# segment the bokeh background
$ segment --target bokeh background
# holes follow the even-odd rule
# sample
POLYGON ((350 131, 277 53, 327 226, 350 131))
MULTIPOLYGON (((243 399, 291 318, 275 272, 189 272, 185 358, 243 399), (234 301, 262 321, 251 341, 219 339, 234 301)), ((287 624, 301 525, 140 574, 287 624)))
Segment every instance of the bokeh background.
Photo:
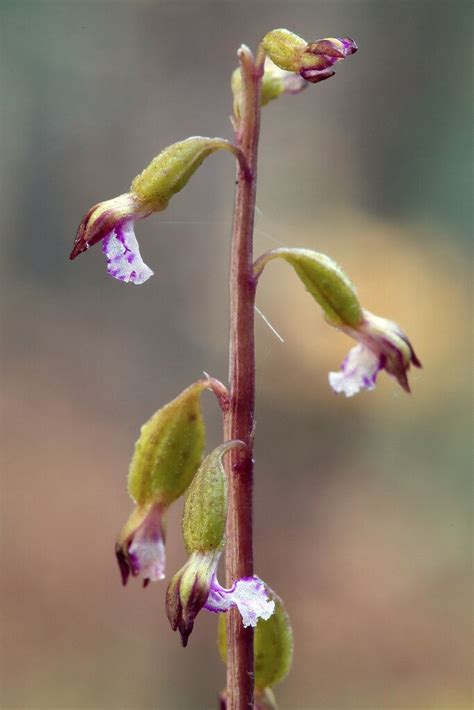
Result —
MULTIPOLYGON (((241 41, 253 47, 268 29, 285 26, 309 39, 350 34, 360 44, 359 54, 338 66, 336 77, 294 97, 285 97, 263 109, 256 254, 281 243, 324 251, 340 262, 357 285, 365 307, 398 321, 411 336, 425 369, 411 373, 413 395, 407 396, 384 374, 375 391, 347 400, 330 392, 326 372, 337 367, 352 343, 329 327, 288 266, 272 263, 262 281, 257 303, 284 339, 283 345, 259 319, 255 514, 257 571, 284 598, 294 626, 295 656, 292 674, 276 691, 280 706, 289 710, 463 710, 470 707, 471 496, 470 483, 471 374, 469 272, 471 129, 471 4, 452 1, 203 2, 29 2, 1 0, 2 189, 2 536, 1 707, 7 710, 178 710, 214 708, 225 676, 215 645, 216 618, 202 612, 186 651, 170 629, 164 613, 164 583, 143 591, 137 582, 122 589, 113 553, 114 539, 132 507, 125 486, 128 463, 141 422, 205 370, 225 380, 228 324, 227 271, 234 182, 232 161, 227 154, 212 156, 166 211, 137 226, 143 255, 157 275, 139 289, 108 278, 99 246, 72 264, 67 257, 81 216, 93 203, 126 191, 131 179, 166 145, 193 134, 231 136, 229 79, 241 41)), ((185 560, 177 504, 169 520, 168 569, 172 574, 185 560)), ((209 449, 220 441, 220 417, 210 395, 205 397, 209 449)))

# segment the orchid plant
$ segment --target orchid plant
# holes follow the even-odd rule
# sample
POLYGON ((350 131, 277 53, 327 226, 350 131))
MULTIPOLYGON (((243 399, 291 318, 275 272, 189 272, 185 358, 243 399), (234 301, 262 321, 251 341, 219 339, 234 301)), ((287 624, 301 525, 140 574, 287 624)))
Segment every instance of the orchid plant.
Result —
POLYGON ((292 631, 282 600, 253 571, 252 504, 255 377, 254 318, 256 289, 267 263, 280 258, 290 264, 331 325, 357 340, 338 372, 329 373, 329 383, 334 391, 350 397, 364 389, 372 390, 381 369, 393 376, 405 391, 410 392, 407 375, 411 364, 421 367, 409 340, 396 323, 374 315, 360 306, 354 286, 341 268, 328 256, 303 248, 276 248, 253 260, 253 236, 261 107, 284 94, 297 94, 310 85, 334 76, 335 65, 358 50, 351 38, 329 38, 310 43, 285 29, 269 31, 254 54, 244 45, 238 51, 239 64, 232 76, 234 140, 194 136, 167 147, 133 180, 129 192, 92 206, 79 226, 70 259, 74 258, 101 241, 109 275, 126 283, 142 284, 154 274, 142 259, 134 230, 135 222, 165 209, 173 195, 182 190, 205 159, 218 150, 226 150, 236 158, 237 179, 230 262, 230 307, 229 382, 227 386, 206 374, 154 414, 142 427, 129 468, 128 490, 136 505, 117 540, 116 554, 124 585, 130 576, 142 576, 144 587, 165 577, 166 511, 174 501, 186 494, 182 529, 188 560, 170 581, 166 595, 166 611, 173 630, 178 629, 185 647, 201 609, 219 613, 219 650, 227 665, 227 685, 220 698, 221 707, 233 710, 276 707, 272 687, 286 676, 292 661, 292 631), (203 459, 205 431, 200 398, 205 389, 214 393, 223 415, 223 443, 203 459), (220 585, 215 574, 222 551, 226 553, 226 588, 220 585))

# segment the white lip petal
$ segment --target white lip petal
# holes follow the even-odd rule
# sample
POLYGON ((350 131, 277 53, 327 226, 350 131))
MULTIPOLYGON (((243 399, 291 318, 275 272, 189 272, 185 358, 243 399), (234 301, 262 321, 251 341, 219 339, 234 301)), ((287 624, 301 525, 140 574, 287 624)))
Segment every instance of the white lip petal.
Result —
POLYGON ((270 618, 275 608, 275 602, 269 598, 262 580, 255 576, 238 580, 231 589, 223 589, 214 578, 205 607, 208 611, 219 612, 225 612, 236 605, 242 618, 243 627, 256 626, 259 618, 266 620, 270 618))
POLYGON ((137 560, 141 575, 144 579, 148 579, 153 582, 161 580, 165 578, 165 548, 163 540, 161 539, 155 541, 151 540, 138 540, 131 543, 129 550, 129 554, 135 556, 137 560))
POLYGON ((351 349, 347 357, 342 364, 340 372, 330 372, 328 377, 331 388, 337 393, 344 393, 347 397, 351 397, 359 392, 363 389, 370 391, 375 387, 377 373, 380 369, 380 358, 368 348, 361 344, 359 344, 351 349))
POLYGON ((138 285, 143 283, 149 279, 154 273, 144 262, 141 256, 138 243, 134 231, 134 225, 133 221, 128 221, 117 227, 105 237, 103 244, 103 251, 106 256, 107 262, 107 271, 113 277, 126 283, 130 282, 138 285))

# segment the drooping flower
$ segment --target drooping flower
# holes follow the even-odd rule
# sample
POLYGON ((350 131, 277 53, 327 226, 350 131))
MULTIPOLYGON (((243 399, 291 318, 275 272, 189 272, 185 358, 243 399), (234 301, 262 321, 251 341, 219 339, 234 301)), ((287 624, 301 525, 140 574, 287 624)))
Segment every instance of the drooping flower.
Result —
POLYGON ((221 149, 231 152, 241 161, 242 156, 233 145, 224 139, 195 136, 169 146, 162 151, 132 182, 130 192, 94 205, 86 214, 79 225, 70 258, 72 260, 98 242, 103 240, 103 251, 107 260, 107 271, 111 276, 127 283, 142 284, 154 273, 143 261, 135 235, 134 228, 135 222, 152 214, 166 209, 172 196, 181 190, 205 159, 214 152, 221 149))
POLYGON ((333 390, 338 393, 343 393, 349 398, 363 389, 370 391, 375 387, 377 375, 382 369, 394 377, 406 392, 410 392, 407 374, 411 364, 417 367, 422 367, 408 338, 395 322, 377 316, 363 309, 363 321, 356 327, 341 326, 340 329, 360 342, 352 348, 342 364, 339 372, 329 372, 329 382, 333 390))
POLYGON ((143 577, 144 587, 151 581, 159 581, 165 577, 165 536, 163 520, 164 507, 158 503, 147 508, 136 508, 133 512, 117 540, 116 549, 116 556, 120 569, 123 583, 125 586, 130 575, 143 577))
POLYGON ((117 540, 116 555, 124 586, 130 576, 142 576, 145 586, 151 581, 162 580, 165 575, 165 516, 170 505, 184 493, 198 469, 202 459, 205 434, 200 398, 202 393, 209 385, 209 379, 202 379, 192 384, 173 400, 161 408, 142 426, 130 465, 128 480, 128 490, 136 505, 117 540))
POLYGON ((166 611, 173 630, 179 630, 184 647, 192 631, 197 614, 203 608, 213 612, 225 612, 234 606, 238 608, 244 626, 255 626, 259 618, 268 619, 272 615, 275 605, 267 593, 263 582, 256 576, 237 579, 229 590, 222 587, 217 580, 216 571, 225 543, 225 529, 227 513, 227 482, 221 459, 225 452, 237 447, 245 448, 241 441, 227 441, 206 457, 190 485, 183 516, 183 537, 189 557, 186 563, 173 577, 168 587, 166 597, 166 611))
POLYGON ((103 252, 106 257, 108 274, 122 281, 138 284, 144 283, 154 272, 143 262, 133 228, 136 221, 148 216, 153 210, 145 206, 137 196, 131 193, 127 193, 93 206, 85 215, 79 226, 70 259, 72 260, 98 242, 103 240, 103 252))
POLYGON ((275 608, 275 603, 269 596, 262 580, 256 576, 242 578, 236 581, 229 590, 220 585, 217 579, 216 572, 222 549, 217 551, 200 552, 196 551, 192 552, 187 562, 173 578, 167 590, 166 603, 167 614, 173 630, 179 630, 183 646, 187 645, 188 639, 193 629, 195 619, 201 608, 215 613, 226 612, 233 607, 237 607, 244 627, 255 627, 260 618, 266 620, 270 618, 275 608))
POLYGON ((407 375, 410 365, 422 367, 408 338, 395 322, 377 316, 362 308, 353 284, 338 264, 325 255, 311 250, 298 248, 277 248, 263 254, 254 262, 254 276, 258 279, 268 262, 280 257, 291 264, 308 291, 322 308, 327 322, 357 340, 359 344, 352 349, 342 364, 340 372, 330 372, 329 383, 336 392, 342 392, 351 397, 362 389, 374 389, 378 372, 383 369, 389 374, 395 377, 405 391, 410 392, 407 375))

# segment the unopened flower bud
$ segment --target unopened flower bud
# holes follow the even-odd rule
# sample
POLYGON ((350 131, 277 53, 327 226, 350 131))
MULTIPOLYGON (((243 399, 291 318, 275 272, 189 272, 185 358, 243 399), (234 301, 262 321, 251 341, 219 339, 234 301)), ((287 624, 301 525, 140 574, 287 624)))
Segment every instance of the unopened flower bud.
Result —
POLYGON ((227 513, 227 482, 222 460, 223 455, 232 448, 245 446, 241 441, 229 441, 219 446, 205 458, 193 480, 186 497, 183 518, 183 537, 186 549, 189 555, 193 552, 212 552, 223 548, 227 513))
POLYGON ((216 577, 217 566, 224 546, 227 509, 227 490, 226 477, 221 458, 226 451, 237 446, 245 446, 241 441, 229 441, 218 447, 204 460, 190 487, 186 500, 183 519, 183 535, 189 559, 171 581, 166 594, 166 609, 172 628, 180 631, 183 646, 186 645, 197 615, 202 608, 215 612, 228 611, 233 605, 238 607, 244 626, 256 625, 258 618, 269 618, 273 612, 274 604, 268 597, 263 582, 257 577, 244 578, 236 581, 230 589, 222 588, 216 577))
POLYGON ((103 240, 103 249, 107 262, 107 270, 110 275, 122 281, 138 284, 144 283, 154 272, 143 262, 135 235, 134 226, 136 221, 166 208, 171 197, 182 189, 205 159, 217 150, 223 149, 232 153, 241 160, 241 156, 233 145, 224 139, 195 136, 168 146, 133 181, 129 192, 93 206, 86 214, 80 224, 76 236, 70 258, 73 259, 98 242, 103 240))
POLYGON ((292 72, 299 72, 301 67, 301 58, 307 46, 307 42, 302 38, 286 29, 281 29, 273 30, 266 34, 262 41, 263 48, 272 61, 281 69, 292 72))
POLYGON ((137 506, 121 533, 117 542, 116 551, 124 585, 130 573, 135 576, 141 573, 145 581, 163 579, 165 565, 163 516, 169 505, 183 494, 189 485, 201 462, 204 444, 204 426, 199 396, 207 386, 206 380, 200 380, 186 389, 175 399, 160 409, 142 426, 140 436, 136 443, 128 478, 128 489, 137 506))
MULTIPOLYGON (((255 698, 256 706, 263 708, 269 708, 276 707, 274 696, 270 689, 280 682, 287 676, 292 664, 293 654, 293 635, 289 617, 285 610, 281 599, 271 590, 267 588, 267 593, 275 605, 273 614, 266 620, 260 619, 257 624, 254 634, 254 666, 255 698)), ((221 614, 218 625, 218 646, 220 655, 225 664, 227 652, 225 617, 221 614)))
POLYGON ((326 38, 309 44, 302 55, 300 73, 305 80, 311 83, 316 83, 334 75, 333 67, 337 63, 356 52, 358 48, 355 42, 350 38, 326 38))
POLYGON ((275 64, 282 69, 300 74, 303 79, 311 83, 315 83, 331 77, 335 73, 333 69, 336 63, 356 52, 358 48, 355 42, 350 38, 327 38, 308 43, 303 39, 285 29, 278 29, 270 32, 263 38, 262 45, 265 51, 275 64))
MULTIPOLYGON (((266 56, 264 68, 264 72, 261 83, 261 106, 265 106, 271 101, 285 94, 296 94, 302 92, 308 85, 306 81, 298 74, 282 70, 274 64, 270 58, 266 56)), ((231 85, 234 101, 233 107, 235 116, 240 119, 241 107, 241 93, 242 89, 241 68, 236 68, 232 75, 231 85)))

